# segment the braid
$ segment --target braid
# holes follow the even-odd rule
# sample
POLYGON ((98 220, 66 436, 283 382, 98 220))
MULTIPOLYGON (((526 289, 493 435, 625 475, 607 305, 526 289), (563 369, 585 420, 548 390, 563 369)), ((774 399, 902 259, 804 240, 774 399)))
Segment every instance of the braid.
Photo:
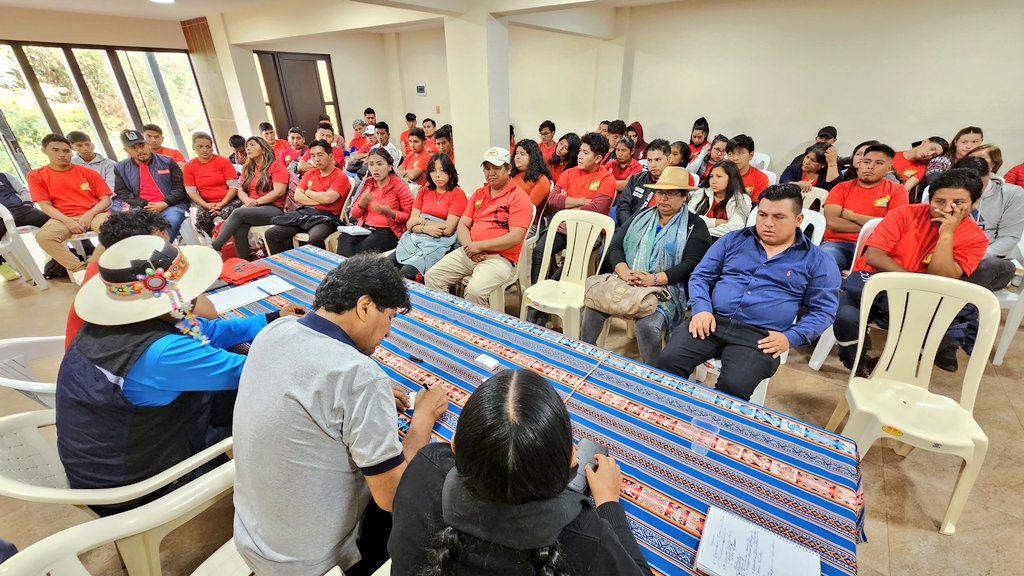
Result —
POLYGON ((446 576, 452 573, 454 566, 457 562, 462 549, 461 534, 458 530, 450 526, 446 527, 433 535, 427 552, 427 565, 419 572, 419 576, 446 576))
POLYGON ((534 572, 536 576, 569 576, 570 573, 565 559, 561 553, 557 543, 536 549, 530 551, 530 561, 534 568, 534 572))

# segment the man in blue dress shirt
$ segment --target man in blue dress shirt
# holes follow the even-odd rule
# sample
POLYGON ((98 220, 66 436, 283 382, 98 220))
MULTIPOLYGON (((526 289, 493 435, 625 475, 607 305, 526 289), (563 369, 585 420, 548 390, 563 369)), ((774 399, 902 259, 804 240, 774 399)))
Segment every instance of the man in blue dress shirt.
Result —
POLYGON ((802 196, 798 186, 788 184, 767 187, 760 195, 755 226, 729 233, 714 243, 689 278, 688 292, 693 315, 687 331, 679 330, 673 333, 658 360, 658 368, 688 378, 697 365, 713 358, 722 358, 722 369, 716 385, 720 391, 747 400, 760 381, 773 375, 779 366, 779 357, 791 347, 809 344, 833 323, 837 309, 841 277, 833 261, 799 229, 802 219, 802 196), (804 313, 794 322, 801 309, 804 313))

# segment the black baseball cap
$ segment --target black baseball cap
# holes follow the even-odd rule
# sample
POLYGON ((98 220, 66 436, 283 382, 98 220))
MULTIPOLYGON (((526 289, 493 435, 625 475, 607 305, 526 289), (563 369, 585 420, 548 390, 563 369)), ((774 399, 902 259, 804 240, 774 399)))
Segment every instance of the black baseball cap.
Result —
POLYGON ((145 138, 139 131, 131 129, 121 131, 120 138, 122 143, 125 147, 145 142, 145 138))
POLYGON ((830 139, 837 139, 837 129, 833 126, 825 126, 819 130, 817 136, 820 137, 826 137, 830 139))

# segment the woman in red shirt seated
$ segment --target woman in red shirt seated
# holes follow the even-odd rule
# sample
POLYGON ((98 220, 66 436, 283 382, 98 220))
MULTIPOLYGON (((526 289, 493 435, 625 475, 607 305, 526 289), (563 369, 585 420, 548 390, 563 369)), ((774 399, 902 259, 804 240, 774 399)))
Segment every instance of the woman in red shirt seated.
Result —
POLYGON ((248 234, 251 227, 271 224, 272 218, 282 214, 290 176, 284 164, 276 159, 273 148, 262 138, 253 136, 247 139, 245 144, 246 158, 242 172, 239 195, 242 207, 235 209, 224 223, 211 246, 219 252, 227 242, 233 238, 236 253, 240 258, 248 259, 250 252, 248 234))
POLYGON ((413 204, 413 198, 405 181, 394 172, 394 161, 390 154, 383 147, 371 150, 365 161, 368 171, 368 176, 364 181, 359 194, 351 208, 351 217, 358 219, 357 225, 368 230, 368 234, 355 235, 343 232, 339 237, 338 254, 349 257, 362 252, 383 252, 396 248, 399 238, 404 232, 413 204))
POLYGON ((324 249, 327 237, 334 233, 341 222, 339 216, 352 188, 348 177, 335 161, 331 144, 322 138, 313 142, 309 147, 309 160, 314 168, 305 172, 295 191, 293 199, 301 207, 273 219, 274 226, 267 231, 265 235, 270 253, 279 253, 292 248, 294 235, 304 232, 308 234, 308 244, 324 249))
POLYGON ((513 163, 510 173, 512 181, 529 195, 534 206, 538 209, 536 221, 543 215, 541 210, 546 203, 552 187, 552 182, 548 168, 538 144, 529 138, 518 141, 513 153, 513 163))
POLYGON ((211 237, 215 218, 227 219, 234 209, 241 207, 241 202, 238 198, 238 174, 233 164, 226 158, 214 154, 212 136, 202 132, 196 132, 192 138, 192 147, 197 156, 185 164, 183 171, 184 186, 193 204, 197 206, 195 226, 211 237))
POLYGON ((389 258, 400 269, 404 277, 410 280, 421 280, 426 271, 450 251, 456 240, 456 230, 467 204, 467 195, 458 185, 458 176, 455 166, 448 155, 438 152, 429 158, 426 185, 420 189, 415 199, 411 214, 406 224, 407 231, 399 240, 395 251, 389 258))
POLYGON ((581 145, 580 137, 575 133, 570 132, 564 135, 559 139, 555 153, 549 161, 549 166, 552 182, 557 182, 558 178, 565 170, 576 167, 578 163, 578 156, 581 145))

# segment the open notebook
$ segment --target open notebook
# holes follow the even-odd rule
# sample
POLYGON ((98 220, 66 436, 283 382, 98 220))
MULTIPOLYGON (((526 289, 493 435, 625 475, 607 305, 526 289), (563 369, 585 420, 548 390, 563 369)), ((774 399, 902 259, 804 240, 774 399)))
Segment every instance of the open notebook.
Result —
POLYGON ((706 518, 696 558, 695 568, 702 573, 712 576, 820 576, 820 555, 763 527, 724 509, 711 507, 706 518))

